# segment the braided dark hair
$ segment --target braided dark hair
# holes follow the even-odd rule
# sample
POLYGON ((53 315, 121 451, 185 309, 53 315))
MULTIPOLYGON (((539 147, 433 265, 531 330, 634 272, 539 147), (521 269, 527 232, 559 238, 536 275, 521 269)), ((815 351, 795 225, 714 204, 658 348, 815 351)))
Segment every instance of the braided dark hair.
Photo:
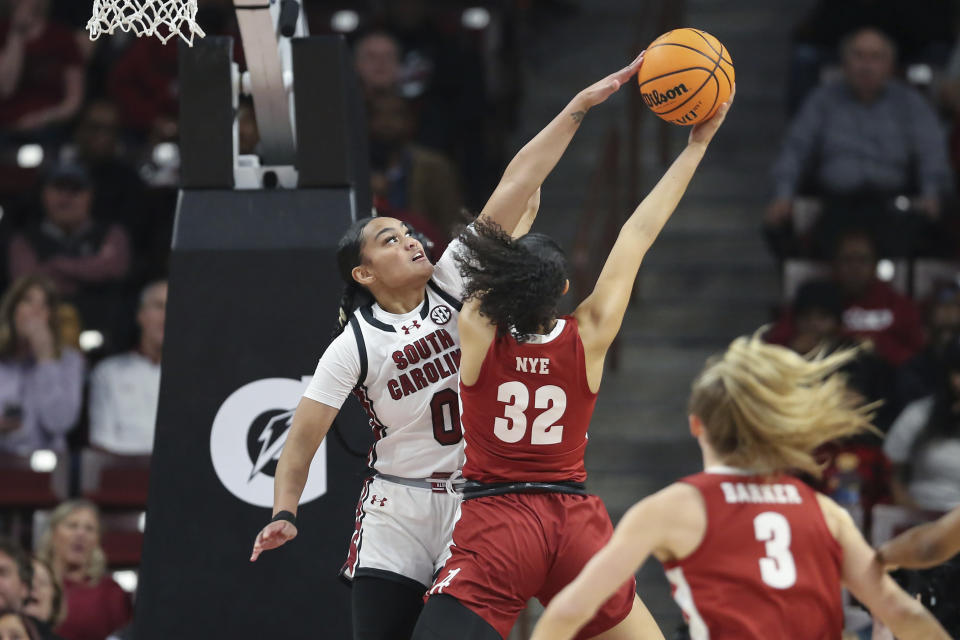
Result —
POLYGON ((519 341, 523 342, 550 325, 558 314, 559 302, 564 290, 568 276, 568 265, 563 251, 553 239, 544 234, 532 233, 514 240, 494 221, 480 219, 458 236, 465 249, 456 256, 459 272, 466 278, 464 300, 477 299, 480 303, 480 312, 494 323, 500 336, 510 333, 519 341))
POLYGON ((352 270, 361 264, 362 258, 361 251, 363 239, 363 230, 374 218, 366 217, 357 220, 350 226, 339 240, 336 255, 339 274, 345 285, 340 301, 337 324, 332 336, 337 337, 345 328, 353 311, 359 307, 372 302, 372 297, 368 290, 354 280, 352 274, 352 270))

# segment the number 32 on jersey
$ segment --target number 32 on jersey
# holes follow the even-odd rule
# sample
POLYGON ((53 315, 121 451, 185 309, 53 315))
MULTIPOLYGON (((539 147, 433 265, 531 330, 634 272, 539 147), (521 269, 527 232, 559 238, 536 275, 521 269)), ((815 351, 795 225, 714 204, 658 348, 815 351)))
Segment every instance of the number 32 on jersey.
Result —
MULTIPOLYGON (((497 400, 505 404, 503 417, 497 417, 494 422, 494 433, 501 441, 512 444, 521 441, 527 432, 527 418, 525 412, 530 405, 531 392, 526 385, 518 381, 509 381, 501 384, 498 389, 497 400)), ((537 388, 533 393, 533 408, 543 410, 533 421, 530 439, 532 445, 547 445, 556 444, 562 441, 563 426, 557 423, 562 417, 566 408, 566 395, 563 389, 554 385, 547 385, 537 388)))

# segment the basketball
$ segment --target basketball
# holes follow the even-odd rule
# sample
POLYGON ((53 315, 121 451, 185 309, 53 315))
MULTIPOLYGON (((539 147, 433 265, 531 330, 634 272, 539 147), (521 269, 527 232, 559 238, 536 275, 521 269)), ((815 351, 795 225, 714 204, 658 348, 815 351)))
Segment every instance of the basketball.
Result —
POLYGON ((643 63, 637 75, 643 101, 657 116, 669 122, 681 125, 691 125, 708 119, 729 97, 735 80, 733 63, 729 51, 713 36, 701 30, 690 28, 683 28, 670 31, 660 36, 647 47, 643 63))

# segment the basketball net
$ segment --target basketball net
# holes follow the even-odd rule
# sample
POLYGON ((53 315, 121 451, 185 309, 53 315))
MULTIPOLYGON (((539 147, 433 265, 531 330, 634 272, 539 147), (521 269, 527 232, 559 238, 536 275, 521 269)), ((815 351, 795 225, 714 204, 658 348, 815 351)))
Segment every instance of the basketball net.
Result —
POLYGON ((91 40, 95 40, 102 34, 113 34, 117 28, 125 32, 133 32, 137 37, 146 36, 157 36, 164 44, 172 37, 179 36, 192 47, 194 36, 204 37, 204 32, 196 22, 197 0, 93 0, 93 15, 86 25, 91 40))

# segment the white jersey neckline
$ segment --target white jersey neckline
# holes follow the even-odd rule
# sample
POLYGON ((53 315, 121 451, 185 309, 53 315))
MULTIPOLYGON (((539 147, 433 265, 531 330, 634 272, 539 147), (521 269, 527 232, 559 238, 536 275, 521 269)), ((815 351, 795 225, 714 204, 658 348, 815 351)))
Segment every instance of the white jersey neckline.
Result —
POLYGON ((558 319, 553 329, 547 335, 539 334, 532 334, 526 342, 528 344, 546 344, 556 339, 560 334, 562 332, 566 322, 563 318, 558 319))
POLYGON ((401 323, 411 319, 422 314, 424 302, 427 298, 427 292, 425 287, 423 294, 425 299, 419 302, 413 310, 402 314, 397 314, 386 311, 375 301, 371 304, 372 311, 375 318, 389 324, 401 323))
POLYGON ((704 473, 722 475, 738 475, 745 476, 758 475, 755 471, 724 465, 713 465, 704 469, 704 473))

